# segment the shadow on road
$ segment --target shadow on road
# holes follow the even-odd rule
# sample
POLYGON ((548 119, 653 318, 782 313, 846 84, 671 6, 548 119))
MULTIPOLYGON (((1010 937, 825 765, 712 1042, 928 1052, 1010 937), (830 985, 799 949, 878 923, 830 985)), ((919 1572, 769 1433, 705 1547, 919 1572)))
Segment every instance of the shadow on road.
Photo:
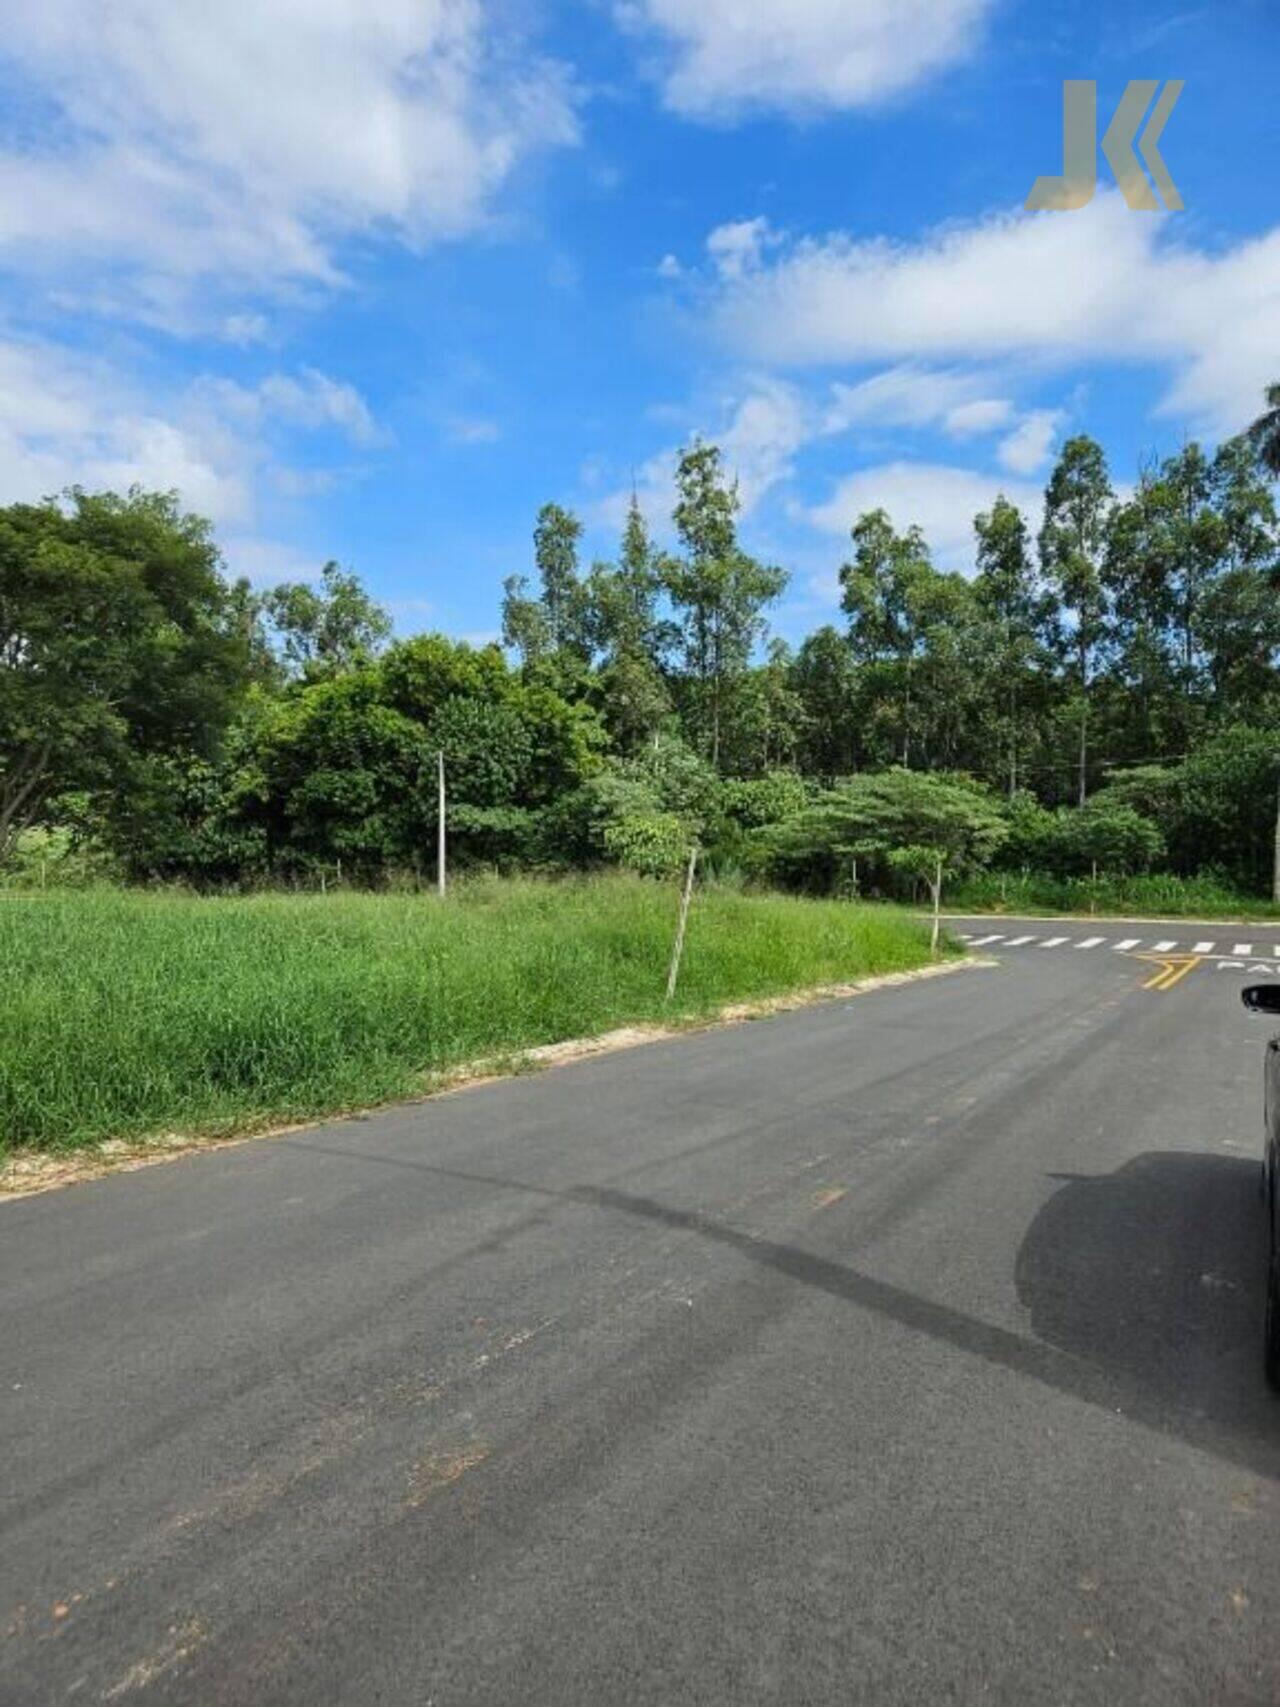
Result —
POLYGON ((745 1261, 1104 1410, 1122 1415, 1263 1475, 1280 1479, 1280 1403, 1264 1385, 1261 1350, 1265 1220, 1258 1194, 1258 1163, 1210 1154, 1152 1152, 1105 1176, 1069 1177, 1032 1222, 1015 1260, 1019 1296, 1032 1312, 1032 1335, 1021 1334, 791 1243, 770 1240, 700 1211, 684 1209, 604 1184, 549 1188, 514 1179, 413 1160, 381 1157, 308 1140, 286 1140, 300 1147, 616 1213, 678 1229, 734 1251, 745 1261))
POLYGON ((1030 1311, 1034 1337, 1115 1377, 1118 1388, 1140 1395, 1175 1425, 1180 1417, 1222 1435, 1222 1444, 1270 1474, 1280 1470, 1280 1405, 1265 1388, 1260 1367, 1267 1235, 1256 1160, 1200 1152, 1149 1152, 1102 1176, 1052 1176, 1064 1182, 1033 1220, 1017 1255, 1015 1274, 1019 1299, 1030 1311))

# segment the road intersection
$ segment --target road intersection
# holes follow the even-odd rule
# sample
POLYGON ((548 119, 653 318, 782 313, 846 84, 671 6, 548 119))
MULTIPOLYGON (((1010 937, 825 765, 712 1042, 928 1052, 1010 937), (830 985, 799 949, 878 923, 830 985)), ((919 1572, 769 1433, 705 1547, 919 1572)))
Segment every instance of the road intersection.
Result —
POLYGON ((1166 921, 1158 928, 1146 927, 1146 935, 1135 934, 1137 925, 1090 921, 975 917, 950 919, 947 926, 972 951, 993 955, 1022 950, 1118 953, 1152 964, 1156 969, 1142 987, 1162 991, 1172 989, 1200 966, 1216 972, 1237 972, 1252 980, 1280 977, 1280 926, 1216 927, 1212 936, 1204 926, 1174 927, 1166 921))

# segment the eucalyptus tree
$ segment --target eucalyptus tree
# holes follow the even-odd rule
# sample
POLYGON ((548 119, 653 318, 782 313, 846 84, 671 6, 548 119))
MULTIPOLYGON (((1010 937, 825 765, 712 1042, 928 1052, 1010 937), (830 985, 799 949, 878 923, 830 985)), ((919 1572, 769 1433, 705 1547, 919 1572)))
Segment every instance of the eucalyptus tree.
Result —
POLYGON ((1249 429, 1249 435, 1253 441, 1262 462, 1272 475, 1280 476, 1280 381, 1267 385, 1264 395, 1266 407, 1249 429))
POLYGON ((860 515, 850 532, 855 553, 839 570, 842 609, 848 619, 849 644, 856 663, 888 678, 886 684, 896 703, 896 758, 905 767, 911 766, 916 715, 913 696, 914 668, 921 640, 918 616, 922 584, 934 574, 922 530, 914 526, 899 535, 883 508, 860 515))
POLYGON ((389 640, 392 630, 391 616, 372 599, 357 576, 330 560, 321 568, 319 586, 304 582, 284 582, 265 594, 262 605, 288 672, 311 679, 344 671, 370 660, 389 640))
POLYGON ((988 620, 991 643, 986 670, 992 704, 999 707, 995 718, 1000 744, 1004 748, 1008 795, 1011 800, 1020 788, 1020 767, 1029 744, 1027 703, 1031 674, 1040 649, 1039 637, 1050 617, 1050 601, 1039 586, 1031 556, 1028 529, 1020 509, 1000 494, 989 512, 980 513, 973 519, 977 544, 974 595, 980 611, 988 620))
POLYGON ((790 665, 791 686, 799 705, 798 755, 802 768, 828 784, 859 769, 861 748, 858 697, 858 672, 847 637, 829 623, 803 639, 790 665))
POLYGON ((1046 488, 1044 517, 1039 539, 1041 569, 1064 614, 1061 642, 1074 663, 1077 704, 1077 797, 1082 805, 1088 793, 1091 696, 1094 680, 1108 632, 1109 606, 1103 574, 1108 525, 1114 497, 1103 449, 1092 438, 1082 434, 1066 441, 1046 488))
POLYGON ((696 442, 681 454, 676 473, 677 501, 672 515, 683 552, 661 559, 661 580, 678 622, 678 646, 686 679, 689 721, 698 744, 718 769, 721 764, 722 737, 735 695, 747 674, 753 650, 766 634, 765 609, 781 595, 788 578, 784 571, 761 563, 741 549, 736 531, 740 502, 736 486, 726 480, 717 446, 696 442))

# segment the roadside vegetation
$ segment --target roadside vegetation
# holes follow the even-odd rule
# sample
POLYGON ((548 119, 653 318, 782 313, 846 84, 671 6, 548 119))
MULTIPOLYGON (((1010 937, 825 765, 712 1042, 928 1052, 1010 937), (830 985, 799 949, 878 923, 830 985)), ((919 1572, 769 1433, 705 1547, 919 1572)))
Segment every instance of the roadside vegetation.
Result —
POLYGON ((839 577, 842 616, 790 648, 767 628, 789 576, 743 548, 737 488, 716 447, 695 441, 678 460, 668 545, 633 500, 614 559, 581 562, 582 523, 558 502, 544 504, 533 527, 531 576, 508 577, 501 601, 502 643, 474 647, 434 633, 400 638, 355 574, 331 562, 315 580, 262 590, 228 576, 210 526, 167 493, 83 493, 0 511, 0 1143, 52 1146, 180 1128, 217 1131, 404 1095, 456 1062, 659 1015, 679 877, 696 846, 703 879, 677 1011, 915 963, 930 947, 917 924, 848 901, 932 905, 981 908, 1258 914, 1272 901, 1280 756, 1280 526, 1271 485, 1280 457, 1275 388, 1258 423, 1209 452, 1191 442, 1117 494, 1100 445, 1082 433, 1063 444, 1046 486, 1039 536, 1003 497, 975 519, 970 570, 939 569, 919 528, 876 508, 855 519, 839 577), (448 868, 464 892, 435 903, 440 769, 447 788, 448 868))
POLYGON ((695 896, 676 999, 663 1000, 679 898, 675 888, 640 878, 617 875, 560 881, 472 879, 442 902, 430 894, 259 895, 235 898, 100 889, 0 897, 0 1148, 63 1148, 174 1133, 223 1134, 412 1096, 454 1066, 633 1023, 686 1021, 731 1003, 918 966, 930 958, 926 927, 901 912, 776 896, 752 896, 714 885, 695 896))
POLYGON ((1280 758, 1280 529, 1272 487, 1279 431, 1270 391, 1267 414, 1210 452, 1191 442, 1117 494, 1100 445, 1084 434, 1067 440, 1047 481, 1039 536, 1004 498, 974 519, 972 568, 940 570, 912 519, 873 509, 855 520, 839 576, 842 618, 791 647, 768 636, 768 619, 789 577, 743 549, 737 489, 715 446, 695 442, 678 461, 668 546, 634 502, 613 560, 581 561, 582 523, 561 503, 545 503, 533 524, 531 576, 509 576, 501 600, 502 645, 471 647, 434 633, 401 639, 354 574, 330 563, 316 582, 261 590, 227 577, 210 527, 167 494, 85 494, 0 509, 0 877, 25 886, 100 879, 223 890, 419 883, 432 876, 439 756, 444 755, 453 869, 678 872, 695 838, 710 872, 811 889, 916 900, 985 866, 1061 883, 1152 874, 1213 883, 1259 900, 1271 894, 1280 758), (937 796, 1001 818, 1000 832, 958 831, 924 803, 932 782, 937 796), (898 772, 923 781, 897 782, 892 824, 868 779, 898 772))
POLYGON ((1280 906, 1243 893, 1210 875, 1185 878, 1167 873, 1147 873, 1058 878, 1046 873, 987 871, 958 882, 949 892, 948 907, 955 912, 976 912, 1168 918, 1266 920, 1280 918, 1280 906))

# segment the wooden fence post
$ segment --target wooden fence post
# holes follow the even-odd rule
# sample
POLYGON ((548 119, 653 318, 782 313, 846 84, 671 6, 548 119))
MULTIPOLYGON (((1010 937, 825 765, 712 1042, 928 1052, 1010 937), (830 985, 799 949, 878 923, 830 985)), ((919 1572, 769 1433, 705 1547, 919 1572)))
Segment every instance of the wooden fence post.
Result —
POLYGON ((678 924, 669 971, 665 998, 669 1001, 674 997, 682 954, 696 866, 699 851, 696 842, 691 848, 683 890, 678 924))

